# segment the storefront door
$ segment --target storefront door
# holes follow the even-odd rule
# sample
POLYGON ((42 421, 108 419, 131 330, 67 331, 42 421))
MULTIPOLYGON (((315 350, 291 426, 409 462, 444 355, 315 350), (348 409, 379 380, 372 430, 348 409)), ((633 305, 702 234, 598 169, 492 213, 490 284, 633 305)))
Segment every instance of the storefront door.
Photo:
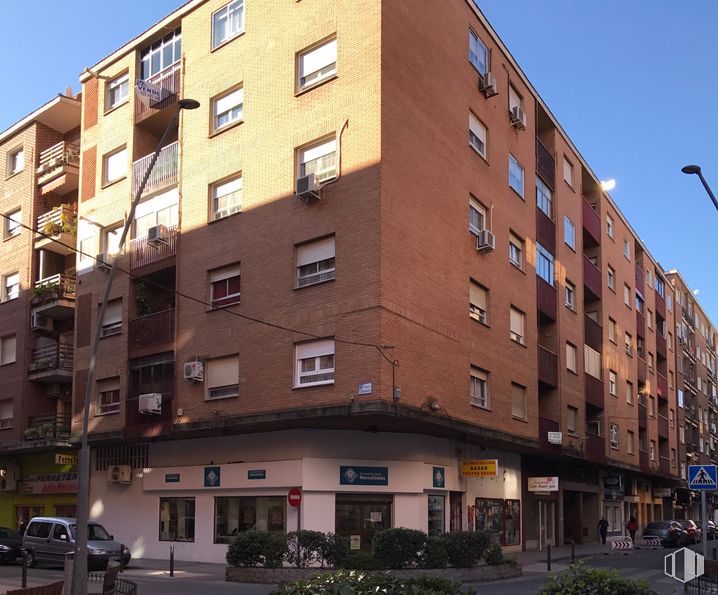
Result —
POLYGON ((391 512, 394 496, 349 494, 336 494, 335 532, 340 535, 346 535, 350 540, 350 549, 356 550, 370 551, 373 536, 375 532, 392 527, 391 512))
POLYGON ((539 549, 542 550, 548 545, 555 546, 556 544, 555 534, 556 518, 556 504, 554 501, 538 500, 539 544, 539 549))
POLYGON ((463 526, 462 519, 462 492, 450 492, 450 531, 461 531, 463 526))
POLYGON ((45 516, 45 506, 15 506, 15 511, 16 527, 18 531, 22 533, 27 526, 30 519, 36 516, 45 516))
POLYGON ((608 522, 608 534, 621 534, 623 530, 622 505, 621 503, 610 503, 604 502, 604 517, 608 522))

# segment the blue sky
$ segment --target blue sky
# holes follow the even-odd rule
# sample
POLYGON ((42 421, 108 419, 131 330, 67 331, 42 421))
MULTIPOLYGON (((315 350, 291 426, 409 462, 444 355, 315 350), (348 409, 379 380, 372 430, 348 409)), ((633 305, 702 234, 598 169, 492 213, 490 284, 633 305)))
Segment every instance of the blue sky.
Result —
MULTIPOLYGON (((699 299, 714 323, 718 324, 718 280, 714 263, 718 216, 696 177, 683 175, 679 168, 688 163, 700 164, 709 182, 718 190, 718 160, 714 146, 718 137, 718 83, 715 38, 718 4, 715 0, 599 0, 477 0, 482 10, 597 175, 602 179, 616 178, 617 186, 611 194, 651 252, 665 268, 678 268, 692 287, 700 290, 699 299)), ((32 7, 22 2, 3 2, 0 26, 0 84, 7 92, 0 105, 0 131, 4 129, 69 86, 79 91, 78 74, 182 4, 183 0, 124 0, 109 6, 95 0, 42 1, 32 7), (42 12, 42 18, 32 18, 32 44, 27 41, 29 11, 42 12)), ((459 0, 404 0, 414 2, 459 0)))

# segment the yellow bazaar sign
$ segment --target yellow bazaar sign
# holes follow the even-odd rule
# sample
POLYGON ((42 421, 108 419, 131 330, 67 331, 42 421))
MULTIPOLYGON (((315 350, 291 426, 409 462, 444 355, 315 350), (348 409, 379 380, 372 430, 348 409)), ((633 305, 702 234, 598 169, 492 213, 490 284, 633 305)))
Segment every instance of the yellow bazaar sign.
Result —
POLYGON ((471 460, 462 462, 462 476, 467 477, 484 477, 493 478, 497 477, 498 459, 485 459, 483 460, 471 460))

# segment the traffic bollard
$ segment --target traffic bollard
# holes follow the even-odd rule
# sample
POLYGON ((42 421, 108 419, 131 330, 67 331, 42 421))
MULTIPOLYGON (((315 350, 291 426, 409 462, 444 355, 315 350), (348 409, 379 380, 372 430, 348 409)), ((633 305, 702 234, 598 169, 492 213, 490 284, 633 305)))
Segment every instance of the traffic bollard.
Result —
POLYGON ((547 571, 551 571, 551 546, 549 543, 547 546, 547 571))
POLYGON ((27 550, 22 549, 22 562, 21 583, 21 587, 26 589, 27 585, 27 550))
POLYGON ((172 577, 174 576, 174 547, 172 544, 170 547, 170 569, 169 576, 172 577))
POLYGON ((575 541, 572 540, 571 543, 571 563, 573 564, 575 561, 575 541))

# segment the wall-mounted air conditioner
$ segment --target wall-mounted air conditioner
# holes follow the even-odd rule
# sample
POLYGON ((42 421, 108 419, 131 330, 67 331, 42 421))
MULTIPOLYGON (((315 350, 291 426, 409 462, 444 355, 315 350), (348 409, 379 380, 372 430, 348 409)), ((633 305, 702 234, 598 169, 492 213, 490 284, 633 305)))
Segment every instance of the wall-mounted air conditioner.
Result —
POLYGON ((204 367, 202 361, 192 361, 184 363, 184 379, 200 382, 202 382, 204 377, 204 367))
POLYGON ((308 204, 314 200, 318 200, 320 197, 320 189, 321 187, 316 174, 309 174, 309 175, 298 178, 296 184, 296 197, 308 204))
POLYGON ((161 414, 162 396, 160 393, 147 393, 139 395, 139 413, 150 415, 157 415, 161 414))
POLYGON ((107 470, 107 481, 115 483, 123 483, 125 484, 132 483, 132 469, 130 465, 110 465, 107 470))

